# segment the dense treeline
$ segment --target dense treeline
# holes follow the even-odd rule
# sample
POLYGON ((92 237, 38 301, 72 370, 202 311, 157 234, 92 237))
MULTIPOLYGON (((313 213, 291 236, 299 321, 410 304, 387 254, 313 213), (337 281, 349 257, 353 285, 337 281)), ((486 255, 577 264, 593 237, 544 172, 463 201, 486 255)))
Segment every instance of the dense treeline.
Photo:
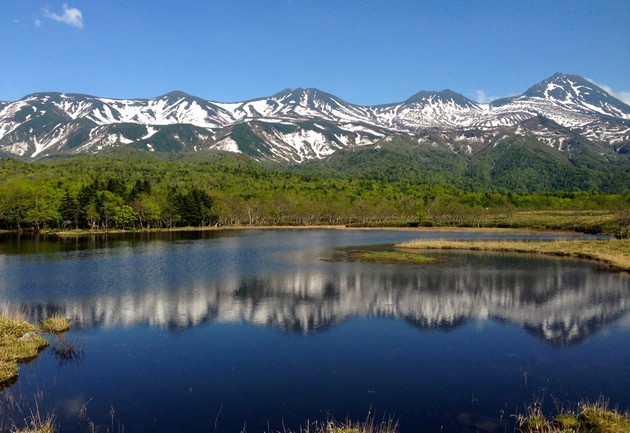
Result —
POLYGON ((124 157, 77 157, 37 163, 26 163, 8 159, 0 161, 0 229, 139 229, 242 224, 246 225, 375 224, 471 225, 482 226, 500 215, 508 217, 517 210, 547 209, 570 211, 589 210, 616 210, 630 207, 630 195, 577 192, 535 193, 528 194, 482 191, 470 191, 434 184, 353 178, 335 178, 294 174, 276 167, 266 167, 236 155, 206 155, 204 160, 167 160, 131 154, 124 157))

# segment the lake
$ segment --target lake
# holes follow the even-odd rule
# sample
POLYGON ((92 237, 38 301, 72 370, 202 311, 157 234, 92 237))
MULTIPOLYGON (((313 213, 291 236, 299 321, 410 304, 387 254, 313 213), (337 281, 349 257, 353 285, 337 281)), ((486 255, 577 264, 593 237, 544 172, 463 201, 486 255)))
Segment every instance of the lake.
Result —
POLYGON ((378 230, 230 230, 93 236, 71 238, 7 236, 0 239, 0 300, 23 311, 33 323, 55 312, 72 318, 72 331, 59 338, 34 361, 20 366, 20 380, 3 392, 2 425, 8 428, 6 419, 36 405, 41 413, 54 413, 62 431, 187 432, 257 432, 296 429, 309 420, 391 418, 399 421, 401 432, 504 432, 527 405, 539 400, 547 407, 575 408, 581 400, 593 401, 604 396, 621 409, 630 409, 630 275, 605 271, 591 261, 531 255, 437 251, 428 253, 441 259, 430 264, 378 264, 346 259, 345 248, 382 249, 398 242, 421 238, 518 237, 510 235, 378 230))

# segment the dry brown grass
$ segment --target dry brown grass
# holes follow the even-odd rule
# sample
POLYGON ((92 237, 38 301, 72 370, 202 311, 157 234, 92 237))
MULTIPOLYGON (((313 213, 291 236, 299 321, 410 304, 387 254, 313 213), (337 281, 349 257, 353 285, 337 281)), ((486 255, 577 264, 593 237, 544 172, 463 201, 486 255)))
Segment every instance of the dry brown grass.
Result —
POLYGON ((525 415, 517 415, 517 432, 526 433, 630 433, 630 418, 627 413, 622 413, 614 409, 609 408, 607 402, 601 400, 596 403, 587 403, 580 405, 580 409, 576 412, 568 412, 560 413, 551 419, 546 416, 539 407, 529 408, 525 415))
POLYGON ((55 315, 46 319, 41 323, 40 328, 42 331, 50 333, 60 333, 68 331, 70 328, 70 321, 67 319, 58 315, 55 315))
POLYGON ((566 240, 544 241, 509 240, 419 240, 398 244, 398 248, 419 250, 430 249, 447 249, 531 253, 591 259, 605 263, 615 269, 626 271, 630 271, 630 239, 607 239, 605 240, 566 240))
MULTIPOLYGON (((297 433, 398 433, 398 423, 391 419, 384 419, 378 423, 371 414, 367 418, 364 422, 353 421, 349 421, 342 422, 334 421, 307 423, 306 426, 301 428, 297 433)), ((290 430, 283 433, 296 433, 290 430)))
POLYGON ((41 350, 49 344, 47 340, 37 334, 37 328, 26 321, 0 316, 0 389, 5 386, 11 383, 17 378, 18 372, 17 363, 28 361, 36 357, 41 350))
POLYGON ((30 422, 28 426, 20 429, 13 429, 12 431, 15 433, 56 433, 56 430, 54 422, 54 417, 50 416, 43 419, 37 419, 33 418, 30 422))

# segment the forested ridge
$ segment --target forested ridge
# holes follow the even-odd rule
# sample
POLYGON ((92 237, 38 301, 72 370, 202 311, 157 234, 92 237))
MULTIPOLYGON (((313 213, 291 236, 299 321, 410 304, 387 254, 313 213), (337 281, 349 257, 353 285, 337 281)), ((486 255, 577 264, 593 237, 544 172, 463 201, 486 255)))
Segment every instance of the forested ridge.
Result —
POLYGON ((265 165, 236 154, 218 153, 158 155, 130 151, 123 155, 73 157, 29 163, 8 159, 0 159, 0 228, 9 230, 76 229, 139 229, 241 225, 469 225, 478 227, 508 221, 516 211, 547 210, 572 212, 605 210, 614 212, 630 207, 630 194, 581 191, 565 191, 518 193, 499 189, 458 187, 444 178, 435 178, 422 182, 400 176, 362 176, 358 173, 335 176, 317 171, 308 172, 275 165, 265 165))

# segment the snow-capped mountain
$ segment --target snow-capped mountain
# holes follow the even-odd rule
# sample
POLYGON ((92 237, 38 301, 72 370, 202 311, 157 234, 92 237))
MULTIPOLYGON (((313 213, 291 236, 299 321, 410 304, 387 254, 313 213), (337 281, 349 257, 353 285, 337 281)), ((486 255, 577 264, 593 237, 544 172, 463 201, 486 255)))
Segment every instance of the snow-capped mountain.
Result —
POLYGON ((126 146, 153 151, 181 152, 214 149, 243 153, 253 158, 293 162, 325 157, 340 149, 369 145, 386 138, 404 135, 424 140, 436 134, 455 152, 473 153, 503 136, 529 136, 560 150, 572 150, 568 144, 579 137, 607 150, 622 153, 630 153, 630 107, 582 77, 557 73, 530 88, 519 96, 501 99, 488 104, 480 104, 450 90, 436 92, 422 91, 400 103, 372 106, 355 105, 317 89, 287 89, 269 97, 234 103, 211 102, 182 92, 173 92, 152 99, 115 99, 63 93, 36 93, 14 102, 0 102, 0 153, 31 159, 61 154, 96 153, 107 148, 126 146))

